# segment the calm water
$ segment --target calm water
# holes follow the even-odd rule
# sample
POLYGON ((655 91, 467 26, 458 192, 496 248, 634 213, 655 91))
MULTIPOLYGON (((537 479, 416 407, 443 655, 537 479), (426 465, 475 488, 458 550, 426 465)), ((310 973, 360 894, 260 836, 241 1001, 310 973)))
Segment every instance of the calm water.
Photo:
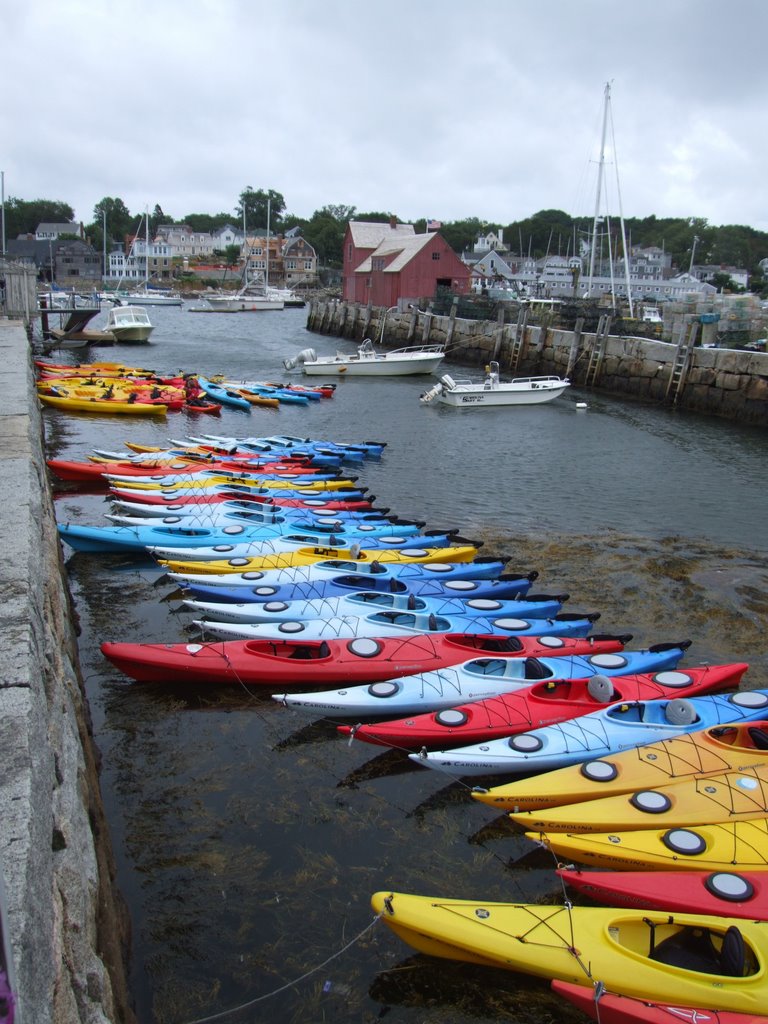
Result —
MULTIPOLYGON (((131 981, 141 1024, 185 1024, 194 1020, 332 1022, 456 1022, 570 1019, 542 983, 417 957, 380 924, 371 928, 370 893, 385 888, 449 896, 520 900, 558 898, 550 858, 530 845, 519 830, 469 798, 467 787, 411 764, 402 753, 342 740, 332 724, 290 712, 253 688, 218 691, 133 685, 104 661, 97 646, 104 640, 181 641, 193 615, 180 611, 179 596, 150 563, 66 552, 81 628, 81 658, 103 761, 102 784, 124 893, 135 929, 131 981), (211 1016, 248 1002, 248 1008, 221 1018, 211 1016)), ((460 412, 417 402, 429 379, 350 380, 340 380, 333 400, 213 417, 172 414, 158 423, 79 419, 45 411, 48 454, 79 458, 96 446, 118 450, 126 439, 156 444, 202 431, 241 436, 280 433, 346 440, 386 440, 385 456, 353 471, 383 505, 404 516, 425 519, 430 527, 455 527, 512 556, 517 569, 539 569, 541 590, 558 591, 567 577, 571 608, 593 610, 594 596, 618 594, 613 605, 601 604, 603 630, 624 630, 631 616, 636 646, 701 633, 705 656, 750 660, 740 643, 764 627, 766 570, 765 483, 766 432, 580 392, 529 410, 460 412), (716 613, 689 619, 684 610, 717 572, 733 606, 730 636, 709 641, 716 613)), ((263 314, 194 314, 185 309, 153 309, 153 344, 95 350, 95 357, 240 378, 287 379, 281 361, 309 345, 323 353, 352 348, 347 341, 307 334, 305 309, 263 314)), ((108 507, 102 494, 68 493, 56 499, 59 520, 98 523, 108 507)), ((447 362, 443 372, 468 372, 447 362)))

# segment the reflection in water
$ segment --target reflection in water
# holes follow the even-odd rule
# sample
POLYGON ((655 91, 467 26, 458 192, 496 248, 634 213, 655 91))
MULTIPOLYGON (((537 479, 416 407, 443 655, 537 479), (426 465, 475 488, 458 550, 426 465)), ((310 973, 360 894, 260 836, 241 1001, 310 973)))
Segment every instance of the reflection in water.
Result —
MULTIPOLYGON (((520 830, 472 799, 463 784, 421 768, 397 750, 374 755, 369 744, 349 743, 327 720, 305 722, 270 698, 282 686, 171 686, 131 683, 103 659, 98 644, 106 639, 178 643, 187 637, 171 584, 152 561, 65 553, 81 628, 80 651, 97 741, 103 757, 102 786, 118 862, 118 879, 134 919, 133 990, 141 1024, 176 1024, 262 999, 232 1021, 374 1021, 385 1014, 392 1023, 577 1020, 539 982, 488 970, 411 958, 403 944, 380 924, 336 957, 371 922, 370 893, 385 888, 460 898, 556 900, 552 855, 529 843, 520 830)), ((764 640, 768 539, 763 531, 765 435, 726 424, 587 394, 589 411, 576 415, 571 396, 542 407, 477 417, 417 404, 425 381, 405 378, 383 381, 341 380, 332 400, 246 413, 225 410, 214 426, 177 413, 165 423, 98 422, 44 412, 49 454, 82 459, 95 446, 119 450, 127 439, 151 445, 207 430, 222 434, 286 434, 356 440, 377 437, 390 442, 381 460, 353 469, 363 483, 397 514, 483 536, 484 554, 507 553, 517 565, 540 571, 540 591, 570 591, 572 607, 601 610, 600 631, 634 633, 633 647, 692 637, 687 664, 742 659, 752 662, 746 685, 763 685, 768 669, 764 640)), ((307 346, 334 352, 337 340, 305 334, 305 313, 194 316, 178 309, 157 309, 153 344, 140 351, 143 363, 244 377, 283 377, 282 360, 307 346)), ((109 507, 102 494, 69 490, 56 503, 59 520, 98 524, 109 507)))

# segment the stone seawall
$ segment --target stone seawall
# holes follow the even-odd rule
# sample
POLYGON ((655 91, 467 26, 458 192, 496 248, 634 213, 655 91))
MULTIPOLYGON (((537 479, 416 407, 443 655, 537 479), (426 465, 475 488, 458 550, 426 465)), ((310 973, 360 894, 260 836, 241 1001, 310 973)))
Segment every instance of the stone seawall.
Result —
POLYGON ((57 533, 44 455, 42 427, 27 336, 21 323, 0 320, 3 407, 0 419, 0 462, 5 500, 0 507, 0 527, 4 541, 0 579, 3 664, 0 688, 0 859, 5 891, 4 923, 14 968, 18 1021, 27 1024, 132 1024, 125 968, 129 921, 115 887, 112 851, 100 795, 97 761, 79 666, 73 613, 57 533))
POLYGON ((608 336, 514 323, 466 320, 450 315, 434 315, 428 311, 412 309, 402 312, 330 300, 310 303, 307 324, 309 331, 357 340, 367 337, 377 340, 383 336, 386 348, 427 343, 443 343, 451 361, 482 368, 492 359, 498 360, 504 377, 546 374, 567 375, 574 385, 653 402, 674 405, 678 408, 760 426, 768 426, 768 353, 696 347, 642 338, 608 336))

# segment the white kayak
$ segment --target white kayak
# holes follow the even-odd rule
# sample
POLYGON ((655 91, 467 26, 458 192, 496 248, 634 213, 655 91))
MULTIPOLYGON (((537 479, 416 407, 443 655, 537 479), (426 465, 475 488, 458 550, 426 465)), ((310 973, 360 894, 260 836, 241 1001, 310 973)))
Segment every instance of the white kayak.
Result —
POLYGON ((456 665, 367 685, 349 686, 335 690, 310 693, 273 693, 273 699, 297 710, 332 716, 357 717, 399 716, 437 711, 510 693, 546 680, 590 679, 590 695, 596 699, 609 700, 613 690, 609 680, 611 676, 622 676, 674 667, 683 655, 684 648, 671 648, 660 651, 645 650, 546 657, 513 658, 488 656, 472 659, 456 665))
POLYGON ((755 690, 731 694, 662 700, 635 701, 611 706, 565 722, 501 739, 440 751, 409 754, 410 758, 425 767, 461 776, 526 773, 556 769, 709 727, 765 716, 764 699, 755 704, 755 695, 768 695, 768 690, 755 690))

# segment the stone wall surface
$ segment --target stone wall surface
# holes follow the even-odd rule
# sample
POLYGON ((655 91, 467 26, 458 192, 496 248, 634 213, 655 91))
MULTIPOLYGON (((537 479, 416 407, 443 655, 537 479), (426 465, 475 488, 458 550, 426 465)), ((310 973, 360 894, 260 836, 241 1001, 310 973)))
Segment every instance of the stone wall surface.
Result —
POLYGON ((382 340, 386 348, 425 343, 443 343, 451 361, 478 368, 495 359, 505 377, 548 374, 568 376, 574 385, 651 402, 671 404, 682 410, 717 416, 757 426, 768 426, 768 354, 741 350, 693 347, 678 389, 676 385, 676 366, 681 350, 679 344, 646 338, 607 336, 597 375, 588 374, 592 357, 600 342, 595 334, 515 323, 458 319, 451 315, 434 315, 427 310, 390 311, 331 300, 310 303, 307 324, 308 330, 359 340, 365 337, 382 340))
POLYGON ((73 614, 60 549, 44 457, 42 427, 27 336, 21 324, 0 320, 0 381, 4 398, 0 422, 0 465, 7 500, 0 505, 0 530, 4 539, 0 576, 3 669, 0 678, 0 858, 5 894, 5 923, 15 975, 18 1020, 25 1024, 130 1024, 134 1018, 129 1006, 125 967, 129 922, 115 887, 112 853, 99 790, 97 759, 79 667, 73 614))

